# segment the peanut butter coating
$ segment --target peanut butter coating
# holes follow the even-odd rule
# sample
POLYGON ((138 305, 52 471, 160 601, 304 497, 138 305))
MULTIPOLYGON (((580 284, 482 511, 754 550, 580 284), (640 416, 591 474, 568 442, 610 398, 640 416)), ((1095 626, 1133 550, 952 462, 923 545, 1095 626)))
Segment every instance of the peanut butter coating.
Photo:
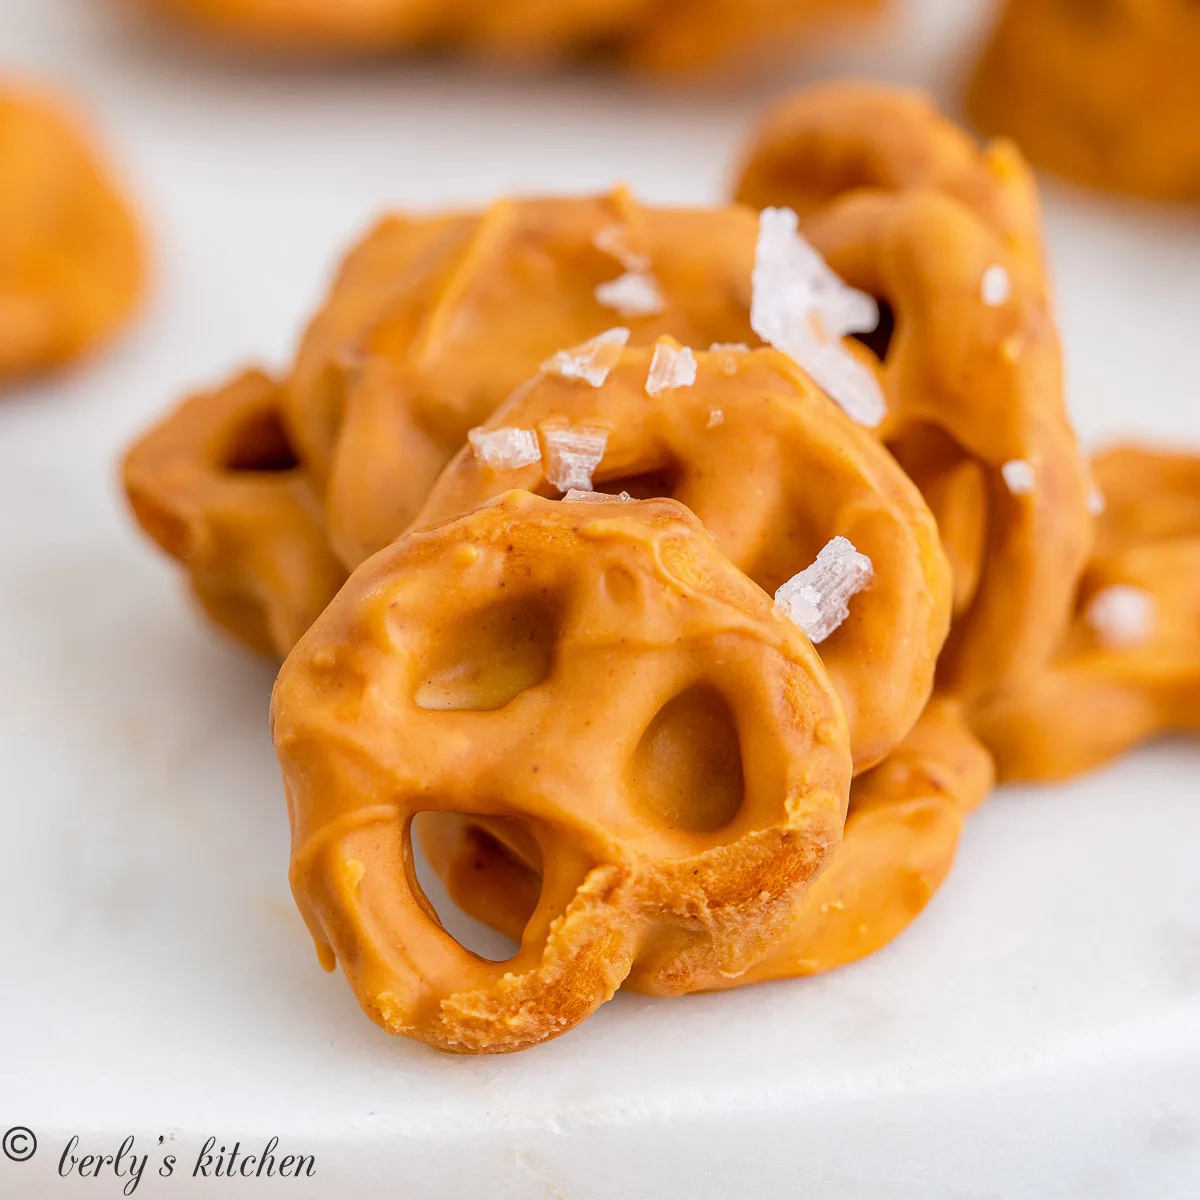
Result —
POLYGON ((53 367, 79 356, 111 336, 129 315, 143 288, 144 267, 141 241, 132 211, 92 147, 90 136, 56 99, 37 91, 0 83, 0 381, 53 367))
POLYGON ((560 503, 514 491, 462 517, 408 535, 361 566, 285 662, 272 697, 272 725, 292 818, 292 889, 314 936, 337 957, 365 1010, 386 1029, 460 1052, 515 1050, 559 1035, 595 1010, 635 970, 663 992, 686 992, 700 973, 740 971, 766 951, 840 839, 851 768, 846 722, 836 693, 811 645, 756 586, 727 562, 695 518, 677 502, 560 503), (412 818, 419 812, 519 819, 538 848, 543 884, 514 959, 491 964, 464 950, 441 927, 414 879, 409 841, 412 818))
POLYGON ((194 595, 213 622, 255 651, 281 659, 334 595, 347 574, 329 549, 321 507, 304 471, 297 463, 281 426, 278 385, 258 371, 245 371, 220 388, 188 398, 127 450, 122 466, 122 481, 130 506, 141 527, 158 546, 186 569, 194 595))
POLYGON ((289 432, 323 490, 334 546, 350 568, 380 547, 379 527, 394 535, 410 525, 443 466, 499 404, 555 353, 619 325, 629 329, 631 345, 648 344, 665 334, 688 346, 706 347, 712 342, 758 342, 749 326, 750 286, 757 226, 753 212, 740 208, 666 210, 646 208, 620 189, 605 197, 497 202, 483 213, 427 218, 388 217, 347 257, 328 299, 306 332, 285 395, 289 432), (595 290, 627 273, 631 262, 651 279, 661 298, 661 310, 633 316, 600 303, 595 290), (617 239, 618 253, 600 248, 606 237, 617 239))
POLYGON ((1053 661, 1033 678, 993 696, 977 715, 978 732, 994 753, 1002 779, 1060 780, 1094 768, 1145 741, 1168 733, 1200 733, 1200 458, 1121 446, 1097 458, 1093 468, 1107 507, 1098 520, 1097 550, 1081 580, 1074 619, 1053 661), (1130 589, 1146 603, 1145 628, 1108 629, 1096 619, 1094 604, 1107 590, 1130 589))

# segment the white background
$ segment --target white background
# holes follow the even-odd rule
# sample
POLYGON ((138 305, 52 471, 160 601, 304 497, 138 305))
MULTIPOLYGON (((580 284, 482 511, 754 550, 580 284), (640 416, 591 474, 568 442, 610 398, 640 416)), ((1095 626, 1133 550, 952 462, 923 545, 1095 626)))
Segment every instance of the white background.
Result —
MULTIPOLYGON (((402 63, 336 71, 257 69, 130 28, 104 0, 0 0, 0 69, 56 80, 85 103, 144 209, 156 250, 154 292, 136 329, 110 354, 56 380, 0 397, 0 1126, 30 1125, 42 1142, 31 1163, 0 1162, 0 1196, 119 1196, 116 1179, 60 1181, 53 1168, 70 1132, 101 1154, 135 1133, 139 1150, 180 1155, 176 1178, 142 1180, 137 1196, 259 1194, 252 1182, 186 1178, 204 1137, 250 1145, 278 1133, 286 1150, 317 1153, 318 1179, 259 1190, 348 1200, 449 1197, 590 1200, 946 1197, 1181 1198, 1200 1188, 1200 750, 1182 743, 1154 748, 1069 788, 1003 791, 971 823, 953 877, 912 931, 874 959, 829 977, 667 1002, 622 995, 569 1037, 510 1059, 458 1060, 382 1035, 359 1012, 341 978, 323 976, 286 890, 287 825, 264 719, 271 672, 205 629, 185 606, 173 572, 132 531, 114 489, 114 455, 135 430, 182 392, 250 359, 283 364, 343 244, 382 207, 487 200, 504 191, 599 191, 622 179, 649 201, 702 202, 721 199, 753 115, 788 82, 852 69, 929 85, 950 99, 987 5, 950 0, 901 6, 904 19, 863 47, 720 90, 662 91, 601 75, 524 78, 476 69, 402 63)), ((1200 445, 1200 219, 1047 185, 1048 221, 1076 420, 1089 445, 1125 432, 1200 445)))

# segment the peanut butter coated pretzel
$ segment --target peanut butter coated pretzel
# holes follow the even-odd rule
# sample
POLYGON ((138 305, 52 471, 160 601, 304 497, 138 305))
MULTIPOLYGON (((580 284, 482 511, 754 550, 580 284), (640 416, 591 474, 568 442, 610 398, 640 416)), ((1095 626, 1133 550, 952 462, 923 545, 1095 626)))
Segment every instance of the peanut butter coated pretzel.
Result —
POLYGON ((652 363, 668 343, 624 352, 599 388, 548 371, 522 387, 494 413, 481 430, 526 429, 536 431, 545 448, 540 460, 515 468, 493 467, 469 445, 447 466, 413 524, 416 529, 464 512, 513 486, 554 496, 561 490, 547 480, 550 443, 561 429, 603 430, 603 455, 592 474, 593 485, 602 492, 674 497, 694 512, 732 563, 770 594, 807 565, 832 538, 844 536, 874 564, 873 585, 853 598, 848 618, 818 650, 846 708, 856 773, 882 760, 912 727, 930 695, 935 665, 947 631, 950 603, 949 572, 932 518, 918 492, 870 433, 843 414, 789 358, 773 350, 696 352, 693 383, 647 395, 652 363))
POLYGON ((707 347, 712 341, 756 341, 747 321, 757 222, 748 209, 658 210, 641 207, 623 190, 606 197, 566 200, 502 201, 480 214, 413 220, 389 217, 347 258, 329 299, 305 336, 285 398, 289 429, 302 456, 324 489, 333 545, 351 569, 410 524, 442 467, 502 400, 557 352, 614 329, 626 329, 631 344, 648 344, 665 333, 688 345, 707 347))
POLYGON ((133 216, 76 122, 46 95, 0 84, 0 380, 51 367, 77 356, 109 336, 128 315, 141 290, 143 274, 142 249, 133 216))
POLYGON ((408 535, 361 566, 283 664, 272 701, 273 730, 292 818, 292 889, 329 966, 337 957, 364 1008, 383 1028, 459 1052, 516 1050, 559 1035, 586 1017, 629 976, 662 992, 684 992, 700 974, 740 971, 768 950, 839 839, 851 769, 846 722, 837 696, 812 646, 756 586, 727 562, 695 518, 676 501, 555 502, 517 491, 453 520, 408 535), (410 849, 411 819, 420 812, 518 820, 540 859, 541 891, 512 960, 491 964, 465 950, 444 931, 415 880, 410 849))
POLYGON ((281 429, 278 386, 261 372, 246 371, 221 388, 189 398, 128 450, 123 465, 123 482, 130 505, 141 527, 162 549, 186 568, 193 592, 210 619, 253 649, 281 659, 334 595, 346 574, 329 549, 319 504, 281 429))
POLYGON ((534 62, 571 58, 598 58, 654 71, 683 72, 701 69, 773 42, 794 44, 815 30, 876 9, 881 0, 691 0, 685 5, 662 0, 517 0, 487 5, 464 0, 355 0, 350 4, 329 0, 145 0, 157 8, 225 38, 254 48, 322 56, 387 52, 405 49, 439 49, 534 62))
POLYGON ((757 208, 784 204, 805 219, 853 191, 868 190, 893 193, 924 189, 939 191, 965 205, 995 232, 1011 258, 1034 279, 1044 278, 1045 270, 1039 199, 1032 173, 1013 143, 999 138, 981 149, 965 131, 941 114, 929 96, 918 90, 858 81, 842 81, 810 86, 788 96, 766 114, 754 131, 735 188, 736 200, 757 208))
POLYGON ((969 109, 981 128, 1014 136, 1036 164, 1090 186, 1170 200, 1200 202, 1200 8, 1191 0, 1006 0, 997 26, 978 67, 968 94, 969 109))
POLYGON ((922 491, 936 517, 955 575, 955 620, 938 672, 942 689, 968 699, 1033 671, 1052 654, 1069 617, 1075 585, 1089 548, 1088 480, 1063 403, 1060 347, 1045 287, 1036 197, 1018 154, 1004 144, 981 153, 917 94, 844 83, 801 93, 769 117, 746 162, 737 194, 758 203, 798 204, 803 232, 845 282, 882 300, 886 321, 866 340, 880 358, 888 414, 877 431, 922 491))
POLYGON ((1112 450, 1095 461, 1096 479, 1108 505, 1098 521, 1097 551, 1081 580, 1074 621, 1051 664, 1031 680, 993 696, 977 715, 978 732, 994 753, 1002 779, 1061 780, 1093 768, 1150 738, 1173 732, 1200 732, 1200 458, 1166 454, 1130 447, 1112 450))

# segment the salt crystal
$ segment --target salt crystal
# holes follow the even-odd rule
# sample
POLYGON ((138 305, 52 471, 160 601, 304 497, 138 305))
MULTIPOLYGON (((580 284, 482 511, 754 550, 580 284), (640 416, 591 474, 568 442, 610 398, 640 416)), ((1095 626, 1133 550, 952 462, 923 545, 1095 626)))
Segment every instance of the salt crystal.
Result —
POLYGON ((861 554, 847 538, 837 535, 820 551, 815 562, 784 583, 775 594, 775 602, 778 609, 802 628, 814 645, 819 644, 831 635, 849 616, 849 599, 870 586, 874 578, 873 564, 868 556, 861 554))
POLYGON ((1109 649, 1119 649, 1144 643, 1150 636, 1154 625, 1155 603, 1153 596, 1141 589, 1130 585, 1118 584, 1104 588, 1093 596, 1085 611, 1085 619, 1102 646, 1109 649))
POLYGON ((728 353, 737 354, 748 353, 750 349, 749 344, 742 342, 713 342, 709 348, 710 352, 717 353, 728 353))
POLYGON ((840 340, 849 334, 870 332, 879 325, 879 306, 871 296, 847 286, 799 233, 797 213, 787 208, 766 208, 761 213, 752 284, 751 327, 766 342, 793 358, 852 419, 871 428, 879 424, 887 410, 876 374, 846 351, 840 340))
POLYGON ((547 451, 545 458, 545 474, 548 481, 563 493, 572 490, 590 491, 592 487, 592 475, 602 459, 607 445, 608 434, 606 430, 580 426, 573 429, 554 429, 543 433, 547 451))
POLYGON ((506 470, 524 467, 540 461, 541 453, 537 435, 533 430, 513 427, 503 427, 492 430, 477 426, 468 432, 468 439, 477 460, 496 470, 506 470))
POLYGON ((697 364, 692 350, 687 347, 676 349, 663 341, 655 346, 644 390, 651 396, 656 396, 665 390, 691 386, 696 382, 697 364))
POLYGON ((601 283, 594 288, 595 300, 603 306, 615 310, 621 317, 630 318, 658 315, 664 311, 666 303, 655 279, 650 275, 638 272, 628 272, 613 280, 601 283))
POLYGON ((627 230, 621 225, 609 225, 598 230, 592 240, 597 249, 614 257, 629 272, 648 272, 651 260, 646 256, 632 251, 627 244, 627 230))
POLYGON ((629 502, 633 499, 630 493, 624 491, 614 494, 572 488, 567 490, 562 499, 567 502, 596 502, 600 503, 613 502, 629 502))
POLYGON ((1021 459, 1014 459, 1004 463, 1001 468, 1001 473, 1008 490, 1015 495, 1031 494, 1036 488, 1036 470, 1031 462, 1021 459))
POLYGON ((1099 486, 1093 483, 1086 500, 1086 509, 1090 515, 1099 516, 1105 512, 1107 507, 1107 501, 1099 486))
POLYGON ((981 280, 981 298, 984 304, 989 307, 997 307, 1003 305, 1009 298, 1011 294, 1011 281, 1008 271, 1002 266, 997 264, 989 267, 983 273, 981 280))
POLYGON ((722 409, 718 408, 710 408, 706 428, 711 429, 724 423, 725 417, 722 409))
POLYGON ((629 340, 630 330, 624 327, 615 327, 600 334, 579 346, 569 350, 561 350, 541 364, 541 370, 568 378, 578 378, 597 388, 603 385, 609 373, 619 360, 621 351, 629 340))

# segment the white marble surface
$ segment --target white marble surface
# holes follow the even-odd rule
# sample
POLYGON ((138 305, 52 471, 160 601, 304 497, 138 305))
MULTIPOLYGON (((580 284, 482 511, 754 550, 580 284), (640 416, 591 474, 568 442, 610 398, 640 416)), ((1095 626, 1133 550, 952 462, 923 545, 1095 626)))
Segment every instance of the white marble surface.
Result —
MULTIPOLYGON (((660 95, 600 77, 520 79, 420 65, 351 72, 257 72, 124 32, 97 0, 1 0, 0 65, 56 79, 89 102, 151 217, 157 251, 156 295, 136 331, 100 362, 0 400, 0 950, 0 1129, 28 1125, 41 1141, 31 1162, 0 1161, 2 1197, 118 1196, 128 1180, 59 1178, 57 1159, 72 1132, 85 1152, 112 1154, 127 1133, 152 1160, 134 1195, 285 1194, 342 1199, 681 1200, 932 1197, 1186 1200, 1200 1193, 1200 747, 1157 746, 1073 787, 1000 793, 969 826, 955 873, 919 924, 878 957, 826 978, 664 1003, 622 995, 571 1036, 511 1059, 459 1060, 383 1036, 361 1016, 342 980, 321 974, 286 889, 286 825, 264 719, 270 672, 202 628, 182 603, 172 572, 131 531, 114 490, 113 455, 132 432, 181 390, 250 357, 282 362, 339 246, 380 206, 480 199, 506 189, 591 190, 624 178, 649 199, 702 202, 720 196, 740 135, 761 103, 801 68, 736 92, 660 95), (281 1151, 316 1154, 317 1177, 296 1182, 190 1178, 206 1137, 251 1151, 274 1133, 281 1151), (167 1152, 179 1162, 170 1180, 151 1174, 167 1152)), ((1200 220, 1049 188, 1049 221, 1077 420, 1090 443, 1128 430, 1200 445, 1200 220)), ((911 6, 908 36, 818 64, 823 73, 853 65, 947 89, 957 62, 951 36, 974 25, 985 5, 932 1, 911 6)))

